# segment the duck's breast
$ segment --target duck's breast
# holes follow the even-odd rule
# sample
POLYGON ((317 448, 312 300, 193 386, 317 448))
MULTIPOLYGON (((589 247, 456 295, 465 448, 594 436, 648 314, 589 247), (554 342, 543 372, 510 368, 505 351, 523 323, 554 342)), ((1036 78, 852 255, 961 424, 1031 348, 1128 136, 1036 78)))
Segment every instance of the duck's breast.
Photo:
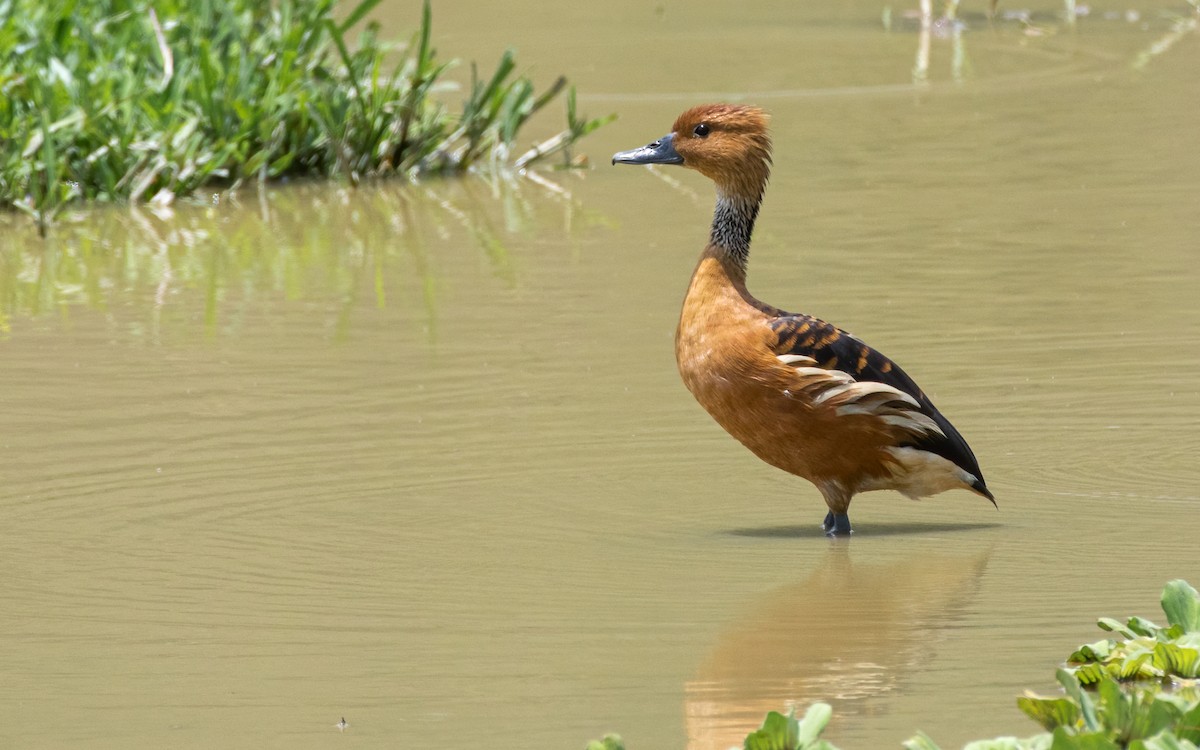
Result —
POLYGON ((703 262, 685 300, 676 337, 676 359, 683 382, 701 405, 728 432, 766 463, 818 483, 831 481, 848 488, 885 483, 896 460, 886 449, 895 442, 895 428, 869 415, 837 408, 838 400, 822 400, 821 394, 851 378, 841 372, 813 367, 797 367, 774 353, 777 335, 770 326, 770 316, 749 303, 735 289, 731 293, 701 276, 703 262))

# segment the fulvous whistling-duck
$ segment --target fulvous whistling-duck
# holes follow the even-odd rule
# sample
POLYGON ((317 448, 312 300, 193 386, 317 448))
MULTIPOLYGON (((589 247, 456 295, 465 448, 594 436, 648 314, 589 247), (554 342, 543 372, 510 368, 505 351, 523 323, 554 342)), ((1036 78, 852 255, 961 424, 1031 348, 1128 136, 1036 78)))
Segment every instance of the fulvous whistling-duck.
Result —
POLYGON ((773 160, 766 113, 756 107, 715 104, 691 108, 676 119, 671 132, 647 146, 614 154, 613 164, 675 164, 694 169, 716 182, 717 198, 710 237, 690 282, 676 334, 676 358, 683 381, 702 406, 727 431, 765 462, 811 481, 820 491, 829 509, 822 526, 830 537, 851 534, 847 508, 856 493, 892 488, 914 499, 956 488, 969 489, 995 503, 969 445, 907 374, 896 364, 849 333, 809 315, 789 313, 756 300, 744 284, 751 236, 773 160))

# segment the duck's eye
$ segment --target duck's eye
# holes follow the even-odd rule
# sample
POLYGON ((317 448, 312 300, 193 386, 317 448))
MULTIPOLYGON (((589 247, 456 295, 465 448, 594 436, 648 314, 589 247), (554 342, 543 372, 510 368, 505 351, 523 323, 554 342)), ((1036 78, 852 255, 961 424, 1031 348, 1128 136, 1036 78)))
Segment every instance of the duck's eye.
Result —
POLYGON ((693 131, 695 135, 701 137, 705 137, 710 133, 710 129, 708 125, 704 123, 696 125, 693 131))

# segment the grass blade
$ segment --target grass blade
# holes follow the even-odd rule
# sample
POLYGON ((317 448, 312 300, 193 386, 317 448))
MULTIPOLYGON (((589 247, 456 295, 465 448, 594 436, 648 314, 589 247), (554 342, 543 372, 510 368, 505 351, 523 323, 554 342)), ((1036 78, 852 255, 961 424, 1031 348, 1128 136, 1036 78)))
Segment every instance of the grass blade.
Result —
MULTIPOLYGON (((375 8, 382 0, 363 0, 346 18, 339 27, 339 33, 344 34, 375 8)), ((426 6, 429 6, 427 1, 426 6)))

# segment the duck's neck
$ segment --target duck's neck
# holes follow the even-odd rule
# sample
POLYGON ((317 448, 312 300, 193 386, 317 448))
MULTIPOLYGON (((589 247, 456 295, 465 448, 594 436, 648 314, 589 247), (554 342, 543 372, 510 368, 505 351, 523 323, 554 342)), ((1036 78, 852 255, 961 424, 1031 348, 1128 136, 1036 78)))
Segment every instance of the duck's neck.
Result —
POLYGON ((710 239, 710 246, 717 251, 715 254, 738 280, 745 280, 752 232, 761 202, 761 192, 753 197, 735 192, 719 190, 712 225, 710 239))

